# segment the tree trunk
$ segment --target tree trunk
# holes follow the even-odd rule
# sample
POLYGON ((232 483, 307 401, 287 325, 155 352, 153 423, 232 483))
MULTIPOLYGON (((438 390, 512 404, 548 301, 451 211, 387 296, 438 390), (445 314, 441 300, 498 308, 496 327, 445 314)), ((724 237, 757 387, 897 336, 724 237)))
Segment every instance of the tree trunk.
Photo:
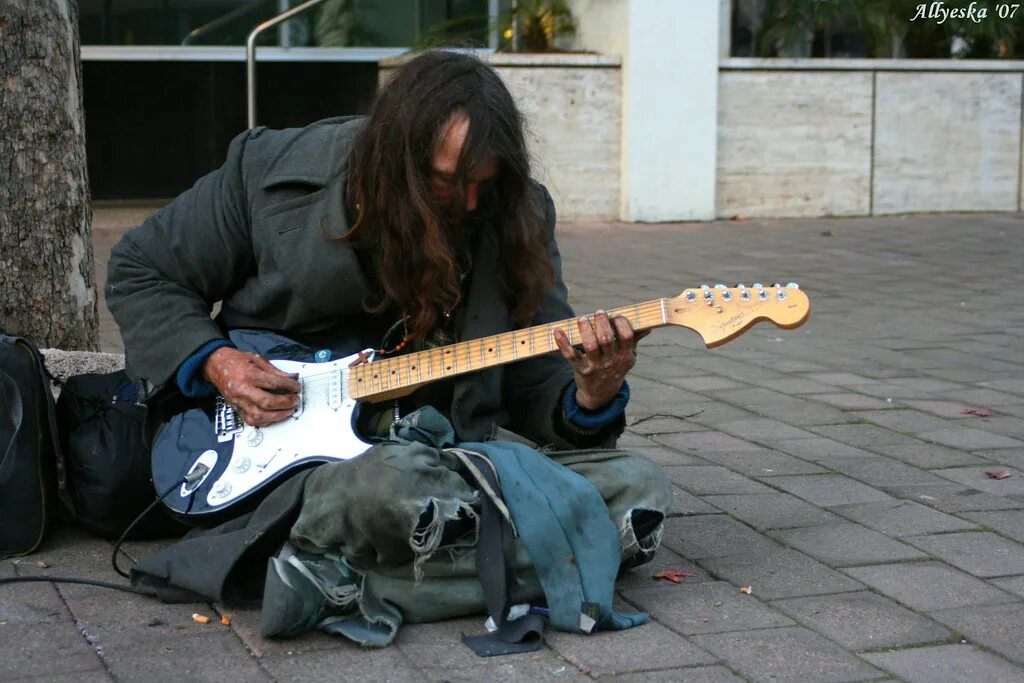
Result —
POLYGON ((0 329, 28 337, 42 347, 95 350, 98 336, 97 303, 91 235, 91 212, 86 165, 77 7, 75 0, 0 0, 0 329))

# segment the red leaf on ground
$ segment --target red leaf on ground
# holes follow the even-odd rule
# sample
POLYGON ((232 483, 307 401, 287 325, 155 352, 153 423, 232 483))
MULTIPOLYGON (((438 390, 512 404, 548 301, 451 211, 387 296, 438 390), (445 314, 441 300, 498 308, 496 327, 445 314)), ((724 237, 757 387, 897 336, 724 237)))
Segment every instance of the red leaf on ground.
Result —
POLYGON ((651 576, 655 580, 668 580, 678 584, 682 584, 686 577, 692 577, 696 574, 676 569, 668 569, 656 573, 651 576))
POLYGON ((986 475, 990 478, 1000 480, 1008 478, 1012 475, 1006 470, 996 470, 994 471, 986 471, 986 475))
POLYGON ((981 417, 988 417, 992 414, 990 410, 983 408, 969 408, 961 411, 961 414, 978 416, 981 417))

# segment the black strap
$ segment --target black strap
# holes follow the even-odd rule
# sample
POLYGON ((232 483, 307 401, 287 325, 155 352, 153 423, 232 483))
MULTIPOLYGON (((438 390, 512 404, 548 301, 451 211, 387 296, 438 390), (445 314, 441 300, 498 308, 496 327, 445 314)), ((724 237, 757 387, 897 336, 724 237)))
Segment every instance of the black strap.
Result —
POLYGON ((45 410, 48 424, 50 431, 56 465, 57 493, 60 500, 66 508, 72 519, 77 519, 77 511, 69 491, 66 462, 61 445, 60 435, 56 417, 56 409, 49 383, 54 379, 46 367, 41 354, 36 347, 26 340, 19 338, 15 338, 16 342, 21 343, 32 355, 38 368, 43 385, 45 410))
POLYGON ((4 451, 3 455, 0 459, 0 475, 7 465, 23 420, 23 406, 21 394, 16 382, 6 372, 0 371, 0 397, 5 408, 1 415, 10 420, 11 438, 4 451))
MULTIPOLYGON (((483 495, 481 499, 480 525, 476 550, 476 565, 488 611, 496 626, 496 631, 484 635, 462 636, 462 641, 480 656, 491 656, 536 651, 542 646, 544 623, 542 616, 530 613, 510 622, 507 617, 510 606, 509 588, 514 579, 511 562, 515 555, 514 536, 510 525, 489 496, 483 495)), ((479 471, 494 491, 500 491, 499 484, 490 465, 483 456, 469 451, 464 452, 483 461, 479 471)))

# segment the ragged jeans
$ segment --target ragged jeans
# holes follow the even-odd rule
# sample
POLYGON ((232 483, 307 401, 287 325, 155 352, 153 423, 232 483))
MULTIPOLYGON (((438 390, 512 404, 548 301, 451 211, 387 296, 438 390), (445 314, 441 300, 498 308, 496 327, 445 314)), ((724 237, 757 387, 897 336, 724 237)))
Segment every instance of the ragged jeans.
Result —
MULTIPOLYGON (((318 467, 306 480, 302 511, 291 532, 291 543, 305 552, 339 554, 365 577, 363 588, 400 608, 406 622, 429 621, 484 611, 484 599, 477 575, 474 550, 476 544, 478 497, 483 493, 456 453, 423 444, 390 442, 376 445, 359 458, 318 467)), ((621 562, 632 567, 650 560, 659 542, 671 498, 671 484, 661 468, 643 456, 614 448, 550 452, 545 455, 591 481, 604 499, 610 518, 620 532, 621 562)), ((517 543, 515 564, 518 582, 511 590, 513 601, 534 601, 543 595, 525 548, 517 543)))

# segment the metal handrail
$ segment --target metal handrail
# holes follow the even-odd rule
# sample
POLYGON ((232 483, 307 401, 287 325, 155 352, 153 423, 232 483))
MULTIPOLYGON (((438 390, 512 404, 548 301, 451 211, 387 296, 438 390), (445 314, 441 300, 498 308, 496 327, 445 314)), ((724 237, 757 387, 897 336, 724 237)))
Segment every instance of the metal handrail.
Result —
POLYGON ((247 128, 255 128, 256 122, 255 44, 255 40, 261 32, 285 21, 319 4, 325 0, 308 0, 303 3, 259 24, 248 34, 246 42, 246 69, 247 91, 247 128))
POLYGON ((193 41, 200 36, 210 32, 232 22, 240 17, 245 15, 263 5, 267 4, 270 0, 254 0, 253 2, 240 6, 209 22, 193 30, 182 40, 181 45, 186 46, 192 45, 193 41))

